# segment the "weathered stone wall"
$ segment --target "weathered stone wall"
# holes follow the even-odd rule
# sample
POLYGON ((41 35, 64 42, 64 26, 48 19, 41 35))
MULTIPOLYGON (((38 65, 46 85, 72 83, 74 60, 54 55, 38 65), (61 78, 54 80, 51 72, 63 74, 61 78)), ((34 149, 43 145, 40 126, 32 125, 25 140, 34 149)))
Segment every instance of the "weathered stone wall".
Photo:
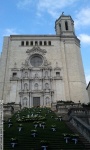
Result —
POLYGON ((4 103, 13 102, 18 103, 16 104, 21 103, 20 100, 21 97, 24 98, 22 95, 26 95, 26 98, 29 99, 28 105, 33 106, 32 101, 33 96, 38 97, 38 96, 41 98, 40 103, 41 107, 43 104, 45 107, 45 104, 47 96, 50 100, 50 103, 59 101, 60 100, 68 101, 66 100, 77 102, 85 103, 89 102, 87 93, 86 89, 86 85, 83 67, 80 50, 80 42, 75 35, 73 25, 73 21, 71 17, 69 16, 64 16, 62 15, 58 20, 56 23, 58 28, 56 32, 56 35, 12 35, 9 37, 5 37, 4 40, 2 55, 0 59, 0 98, 4 100, 4 103), (43 59, 43 65, 37 68, 32 67, 30 63, 31 54, 36 54, 34 53, 41 55, 43 59), (24 69, 22 74, 22 62, 25 66, 25 62, 27 62, 29 66, 28 70, 29 78, 25 79, 22 80, 22 76, 24 73, 25 69, 24 69), (17 79, 13 78, 12 79, 12 75, 15 70, 15 62, 16 64, 17 79), (28 92, 25 90, 23 94, 23 87, 26 82, 29 87, 28 92), (39 86, 39 89, 35 92, 34 86, 36 82, 39 86), (48 83, 49 87, 48 91, 45 92, 45 83, 48 83), (35 72, 37 72, 40 79, 31 79, 35 77, 35 72), (68 30, 65 29, 65 19, 67 19, 68 26, 68 30), (27 45, 20 45, 23 40, 25 44, 27 40, 30 43, 27 45), (45 77, 45 70, 49 71, 48 72, 48 77, 47 79, 43 78, 45 77), (46 44, 45 46, 44 41, 49 42, 50 40, 51 44, 52 45, 46 44), (32 42, 33 40, 34 46, 30 45, 31 40, 32 42), (61 73, 59 77, 56 76, 57 73, 61 73), (61 22, 61 28, 57 25, 61 22), (27 51, 31 51, 33 48, 33 52, 27 53, 27 51), (38 44, 35 46, 35 42, 36 40, 38 44), (40 41, 42 41, 42 45, 39 44, 40 41), (35 47, 38 47, 37 49, 35 52, 35 47), (46 62, 48 64, 45 64, 45 60, 46 62), (43 74, 42 71, 42 67, 43 69, 43 74), (34 94, 31 93, 34 92, 34 94), (32 68, 31 70, 29 69, 32 68))

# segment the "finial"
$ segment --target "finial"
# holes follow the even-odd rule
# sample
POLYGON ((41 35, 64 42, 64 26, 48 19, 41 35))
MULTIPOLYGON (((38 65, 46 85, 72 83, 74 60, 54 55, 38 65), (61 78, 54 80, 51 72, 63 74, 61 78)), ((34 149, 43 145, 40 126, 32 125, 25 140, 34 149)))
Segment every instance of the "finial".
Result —
POLYGON ((62 15, 64 15, 64 12, 62 12, 62 15))
POLYGON ((58 66, 58 62, 56 62, 56 69, 58 66))
POLYGON ((17 68, 17 65, 15 61, 14 66, 14 68, 17 68))

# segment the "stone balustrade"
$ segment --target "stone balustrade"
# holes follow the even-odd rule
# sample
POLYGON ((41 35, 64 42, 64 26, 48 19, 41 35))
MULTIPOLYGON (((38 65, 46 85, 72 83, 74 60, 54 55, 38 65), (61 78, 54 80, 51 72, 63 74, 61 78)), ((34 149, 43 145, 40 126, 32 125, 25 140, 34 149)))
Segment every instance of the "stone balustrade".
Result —
POLYGON ((88 125, 83 121, 79 118, 75 116, 73 116, 70 118, 70 122, 74 125, 72 126, 76 126, 74 127, 87 139, 90 143, 90 126, 88 125))

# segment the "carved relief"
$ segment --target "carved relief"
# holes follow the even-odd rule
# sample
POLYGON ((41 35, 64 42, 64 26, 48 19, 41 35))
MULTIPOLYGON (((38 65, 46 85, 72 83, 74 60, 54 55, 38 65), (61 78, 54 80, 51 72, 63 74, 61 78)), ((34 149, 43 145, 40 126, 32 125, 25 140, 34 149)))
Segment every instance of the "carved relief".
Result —
POLYGON ((51 98, 47 97, 45 99, 46 103, 46 107, 48 105, 50 105, 50 99, 51 98))
POLYGON ((26 82, 24 85, 24 90, 28 90, 28 84, 26 82))
POLYGON ((35 46, 31 49, 27 49, 26 53, 28 53, 30 55, 38 53, 38 54, 45 55, 45 54, 47 51, 43 49, 42 50, 39 46, 35 46))
POLYGON ((49 90, 47 89, 49 89, 49 84, 47 83, 45 83, 45 89, 49 90))
POLYGON ((22 103, 23 107, 27 107, 27 100, 29 100, 25 97, 24 96, 23 101, 22 103))
POLYGON ((36 90, 38 90, 38 83, 35 83, 34 88, 36 90))
POLYGON ((58 66, 58 62, 56 62, 56 68, 55 66, 54 70, 61 70, 60 66, 59 68, 58 66))
POLYGON ((25 72, 24 75, 25 78, 29 77, 28 76, 28 72, 25 72))

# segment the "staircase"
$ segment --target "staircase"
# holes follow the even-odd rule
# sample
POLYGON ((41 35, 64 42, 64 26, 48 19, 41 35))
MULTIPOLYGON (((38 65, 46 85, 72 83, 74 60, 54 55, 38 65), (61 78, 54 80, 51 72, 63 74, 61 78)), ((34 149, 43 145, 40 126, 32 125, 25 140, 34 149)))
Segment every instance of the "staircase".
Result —
POLYGON ((78 132, 78 131, 69 121, 65 121, 67 125, 70 129, 72 131, 77 134, 79 134, 79 138, 81 142, 85 145, 85 150, 90 150, 90 142, 86 140, 82 134, 78 132))

